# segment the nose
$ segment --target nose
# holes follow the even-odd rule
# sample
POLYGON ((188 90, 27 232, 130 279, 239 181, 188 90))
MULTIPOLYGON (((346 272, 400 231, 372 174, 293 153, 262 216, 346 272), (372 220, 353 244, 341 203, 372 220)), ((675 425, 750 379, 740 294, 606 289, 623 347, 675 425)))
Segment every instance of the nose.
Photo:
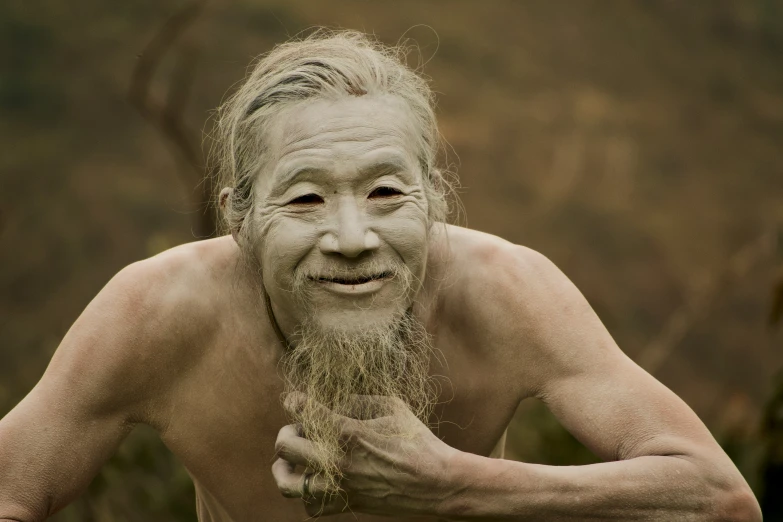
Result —
POLYGON ((367 222, 365 214, 353 197, 340 198, 336 211, 336 216, 330 231, 322 236, 319 245, 321 252, 325 254, 340 254, 349 258, 355 258, 365 252, 377 249, 380 245, 380 241, 376 233, 369 228, 367 222))

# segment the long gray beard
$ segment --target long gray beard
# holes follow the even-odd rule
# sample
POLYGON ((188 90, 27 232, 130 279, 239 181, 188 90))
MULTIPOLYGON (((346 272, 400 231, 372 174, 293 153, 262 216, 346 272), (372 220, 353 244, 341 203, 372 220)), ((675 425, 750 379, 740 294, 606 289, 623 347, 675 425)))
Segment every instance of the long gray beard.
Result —
MULTIPOLYGON (((318 454, 308 466, 318 472, 326 479, 330 491, 338 491, 341 474, 339 463, 346 453, 346 448, 340 438, 339 427, 334 420, 323 412, 324 407, 340 415, 358 419, 369 419, 389 415, 388 401, 367 400, 368 396, 401 399, 415 415, 426 424, 437 397, 435 382, 429 375, 429 363, 433 352, 431 340, 424 327, 409 311, 390 324, 371 325, 360 331, 324 330, 314 319, 306 321, 297 332, 295 346, 289 348, 280 363, 287 391, 305 393, 304 406, 292 415, 292 421, 302 426, 304 436, 315 445, 318 454)), ((392 432, 393 428, 372 427, 371 430, 386 429, 384 436, 405 437, 405 433, 392 432)))

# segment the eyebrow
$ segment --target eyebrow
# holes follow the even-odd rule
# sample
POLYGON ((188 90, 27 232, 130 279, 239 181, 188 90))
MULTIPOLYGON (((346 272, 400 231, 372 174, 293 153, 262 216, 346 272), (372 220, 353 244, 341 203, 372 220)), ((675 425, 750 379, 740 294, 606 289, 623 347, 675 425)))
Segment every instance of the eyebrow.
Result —
MULTIPOLYGON (((396 157, 387 157, 371 163, 361 168, 359 172, 359 176, 364 178, 371 177, 378 177, 386 175, 392 175, 409 170, 409 165, 404 159, 396 157)), ((321 167, 303 166, 301 167, 296 167, 282 174, 279 181, 276 185, 274 192, 279 193, 283 192, 296 182, 298 177, 314 175, 322 175, 328 173, 329 169, 321 167)))
POLYGON ((360 170, 360 176, 365 177, 379 177, 385 175, 391 175, 408 170, 408 163, 401 158, 393 157, 391 158, 385 158, 376 162, 371 163, 360 170))

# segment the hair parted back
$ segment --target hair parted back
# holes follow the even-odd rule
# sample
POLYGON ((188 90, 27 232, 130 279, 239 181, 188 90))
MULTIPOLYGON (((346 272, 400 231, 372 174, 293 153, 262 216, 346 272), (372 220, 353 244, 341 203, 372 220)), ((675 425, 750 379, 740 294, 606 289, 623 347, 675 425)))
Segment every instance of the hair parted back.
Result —
POLYGON ((217 187, 232 187, 233 191, 222 206, 227 230, 244 234, 246 219, 253 206, 253 186, 266 156, 265 130, 270 121, 286 107, 309 99, 385 94, 400 97, 410 109, 417 131, 416 142, 431 222, 446 221, 450 186, 436 164, 442 141, 437 125, 434 109, 435 99, 426 79, 405 65, 404 59, 408 49, 404 46, 387 46, 357 31, 319 29, 306 37, 281 44, 257 60, 245 82, 217 110, 215 135, 210 156, 217 174, 217 187))

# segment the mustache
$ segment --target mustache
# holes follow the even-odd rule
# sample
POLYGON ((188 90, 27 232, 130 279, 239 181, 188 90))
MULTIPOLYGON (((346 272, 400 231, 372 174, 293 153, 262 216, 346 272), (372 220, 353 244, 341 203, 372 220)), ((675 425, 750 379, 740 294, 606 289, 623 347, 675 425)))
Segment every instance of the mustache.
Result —
POLYGON ((333 282, 343 284, 360 284, 379 279, 390 279, 404 275, 408 269, 400 263, 391 262, 379 263, 372 262, 354 266, 333 266, 309 267, 297 273, 297 278, 301 281, 310 281, 333 282))
POLYGON ((327 283, 335 283, 345 285, 358 285, 374 280, 395 281, 394 286, 398 292, 393 298, 402 301, 406 301, 412 296, 418 280, 409 267, 400 260, 396 259, 385 259, 381 260, 371 260, 355 264, 351 264, 335 262, 334 264, 325 262, 303 266, 296 270, 290 288, 291 293, 306 310, 314 311, 311 306, 313 293, 319 285, 327 283))
POLYGON ((392 277, 392 271, 382 271, 384 272, 367 274, 359 273, 340 273, 317 276, 319 277, 309 276, 308 278, 315 281, 328 282, 332 282, 340 284, 363 284, 374 280, 390 278, 392 277))

